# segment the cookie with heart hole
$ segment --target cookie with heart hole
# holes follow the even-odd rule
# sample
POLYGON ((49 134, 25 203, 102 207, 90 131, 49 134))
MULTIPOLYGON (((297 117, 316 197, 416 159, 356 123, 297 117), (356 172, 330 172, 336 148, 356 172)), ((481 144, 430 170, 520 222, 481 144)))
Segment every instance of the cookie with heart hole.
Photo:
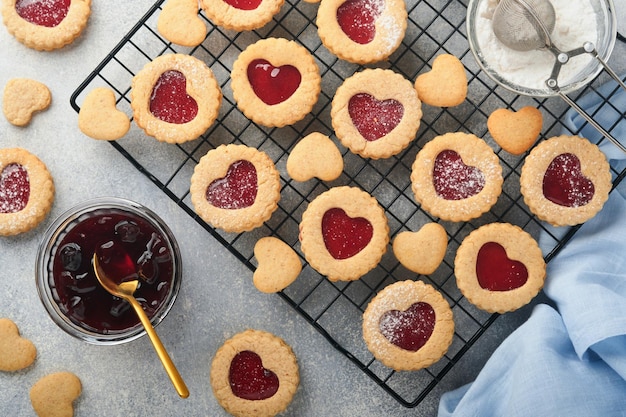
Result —
POLYGON ((530 106, 526 106, 517 111, 502 108, 496 110, 489 115, 487 122, 488 129, 495 142, 504 150, 514 155, 520 155, 528 150, 537 140, 541 131, 543 123, 543 117, 541 111, 534 107, 530 106))
POLYGON ((479 308, 491 313, 504 313, 518 309, 527 304, 536 296, 543 286, 546 274, 546 265, 541 250, 533 237, 519 227, 508 223, 492 223, 479 227, 464 238, 457 251, 454 263, 454 270, 458 288, 469 301, 479 308))
POLYGON ((80 130, 86 135, 94 139, 111 141, 119 139, 125 135, 130 129, 130 119, 125 113, 117 109, 116 104, 116 99, 114 91, 105 87, 99 87, 90 91, 85 98, 79 112, 78 119, 78 125, 80 130))
POLYGON ((459 105, 464 102, 467 95, 467 85, 468 83, 464 65, 456 56, 448 54, 441 54, 434 59, 431 70, 418 76, 415 81, 414 86, 422 102, 431 106, 444 107, 451 107, 459 105))
POLYGON ((31 230, 44 220, 50 211, 54 199, 55 189, 52 177, 46 166, 37 156, 22 148, 6 148, 0 150, 0 236, 16 235, 31 230))
POLYGON ((321 90, 321 78, 317 64, 309 51, 294 41, 280 38, 266 38, 258 41, 248 46, 235 60, 231 73, 231 84, 233 95, 238 107, 249 119, 258 124, 269 127, 281 127, 292 124, 302 119, 310 112, 317 101, 321 90))
POLYGON ((31 121, 35 113, 45 110, 50 106, 52 97, 49 88, 44 84, 36 80, 25 78, 15 78, 9 80, 5 86, 3 94, 3 112, 7 120, 13 125, 22 127, 28 125, 31 121))
POLYGON ((421 207, 432 215, 448 221, 466 221, 479 217, 495 204, 502 191, 503 178, 501 165, 498 157, 486 142, 472 134, 457 132, 435 137, 419 151, 412 166, 411 178, 414 195, 421 207))
POLYGON ((32 365, 37 357, 37 350, 34 344, 29 340, 21 336, 17 325, 11 320, 7 318, 0 318, 0 371, 12 372, 24 369, 32 365))
POLYGON ((240 31, 249 31, 261 28, 271 21, 280 10, 284 4, 284 0, 201 0, 201 5, 207 17, 216 25, 229 30, 240 31))
POLYGON ((342 143, 354 153, 366 158, 376 159, 387 158, 397 154, 407 147, 415 138, 420 125, 422 115, 421 102, 410 81, 394 71, 385 69, 366 69, 346 79, 336 90, 331 107, 331 121, 336 135, 342 143))
POLYGON ((198 0, 168 0, 163 6, 157 21, 157 29, 161 35, 171 42, 182 46, 193 47, 202 43, 206 36, 207 28, 205 23, 198 13, 198 0))
POLYGON ((260 226, 268 219, 277 208, 280 197, 280 176, 273 162, 267 154, 252 147, 231 144, 221 145, 217 148, 209 151, 201 158, 192 175, 190 190, 193 207, 197 214, 210 225, 228 232, 237 233, 248 231, 260 226))
POLYGON ((30 396, 31 404, 34 410, 39 417, 70 417, 74 415, 74 402, 82 394, 82 384, 80 379, 74 374, 70 372, 65 371, 48 374, 42 377, 33 385, 30 391, 30 396))
POLYGON ((166 54, 158 57, 148 63, 133 77, 131 87, 131 105, 135 123, 149 135, 160 141, 170 143, 181 143, 196 139, 205 132, 217 118, 222 99, 221 90, 211 69, 202 61, 192 56, 184 54, 166 54))
POLYGON ((364 339, 368 348, 375 358, 386 366, 398 371, 413 371, 425 368, 440 360, 449 348, 454 334, 454 325, 453 314, 449 304, 435 288, 421 281, 406 280, 390 284, 378 293, 369 303, 364 313, 362 326, 364 339))
POLYGON ((213 392, 218 402, 227 412, 236 417, 272 417, 286 410, 291 402, 300 382, 298 362, 292 348, 280 337, 264 331, 250 329, 235 335, 226 341, 217 351, 211 363, 210 380, 213 392))
POLYGON ((294 147, 289 154, 286 166, 288 174, 296 181, 306 181, 313 178, 317 178, 323 181, 332 181, 338 178, 343 171, 344 164, 342 155, 340 151, 333 141, 327 136, 318 132, 313 132, 301 139, 294 147))
POLYGON ((359 188, 346 186, 332 188, 316 197, 308 206, 302 215, 299 237, 302 251, 306 259, 313 268, 332 281, 355 281, 377 266, 386 251, 389 238, 389 227, 384 210, 373 196, 359 188))
POLYGON ((270 236, 261 238, 257 241, 254 247, 254 256, 256 257, 258 264, 253 274, 253 285, 260 291, 266 293, 273 293, 281 291, 287 287, 296 280, 302 269, 302 263, 298 255, 291 246, 276 237, 270 236))
POLYGON ((583 223, 596 215, 607 201, 612 185, 610 166, 604 154, 596 145, 581 137, 563 135, 553 137, 538 144, 526 157, 521 170, 520 187, 525 203, 537 217, 555 226, 571 226, 583 223))
POLYGON ((87 26, 88 19, 91 13, 91 0, 33 0, 29 1, 13 0, 3 0, 0 4, 3 21, 9 33, 26 46, 39 51, 49 51, 61 48, 75 41, 87 26))

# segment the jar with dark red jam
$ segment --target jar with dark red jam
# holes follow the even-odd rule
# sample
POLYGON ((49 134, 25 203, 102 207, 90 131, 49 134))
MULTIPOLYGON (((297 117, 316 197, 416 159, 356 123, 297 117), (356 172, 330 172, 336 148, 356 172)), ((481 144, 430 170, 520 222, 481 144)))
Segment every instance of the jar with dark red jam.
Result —
POLYGON ((71 209, 57 219, 47 230, 39 248, 36 269, 37 288, 41 299, 51 318, 65 331, 75 337, 94 344, 116 344, 133 340, 146 333, 137 315, 128 302, 107 292, 100 284, 95 275, 92 263, 94 253, 98 247, 114 244, 130 256, 133 261, 139 285, 134 294, 154 326, 161 322, 171 308, 179 291, 181 278, 181 262, 179 248, 171 231, 155 213, 135 202, 117 198, 101 198, 85 202, 71 209))

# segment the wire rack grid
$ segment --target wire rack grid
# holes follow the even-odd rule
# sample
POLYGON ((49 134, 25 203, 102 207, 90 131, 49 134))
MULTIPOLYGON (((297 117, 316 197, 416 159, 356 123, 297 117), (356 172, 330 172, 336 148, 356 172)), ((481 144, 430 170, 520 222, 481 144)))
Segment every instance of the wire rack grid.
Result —
MULTIPOLYGON (((129 95, 132 77, 148 62, 163 54, 182 53, 193 55, 208 64, 218 80, 224 96, 218 119, 208 131, 196 140, 178 145, 159 143, 134 126, 125 137, 111 144, 126 158, 252 271, 257 267, 252 248, 260 237, 273 235, 288 243, 302 256, 298 240, 298 227, 302 212, 316 196, 334 186, 351 184, 374 195, 386 211, 392 237, 404 230, 417 230, 425 223, 435 221, 444 225, 450 239, 443 264, 430 276, 418 276, 401 266, 389 249, 376 269, 356 281, 346 283, 329 281, 306 264, 297 280, 278 295, 342 353, 403 406, 417 407, 499 316, 481 311, 466 301, 455 285, 453 256, 465 236, 480 225, 496 221, 516 224, 537 238, 541 232, 552 250, 545 255, 548 262, 575 232, 576 228, 554 232, 535 218, 525 205, 519 191, 519 173, 524 156, 512 156, 501 150, 487 133, 486 120, 491 111, 502 107, 516 109, 529 105, 540 108, 545 119, 542 139, 560 133, 563 127, 560 121, 569 109, 558 99, 533 99, 516 95, 494 84, 478 67, 469 49, 465 29, 466 0, 407 0, 408 27, 402 44, 389 60, 376 66, 391 69, 412 80, 419 74, 430 70, 431 61, 440 53, 449 53, 461 58, 468 74, 468 98, 463 104, 454 108, 435 108, 424 105, 421 127, 413 144, 399 155, 383 160, 366 160, 342 148, 345 167, 342 176, 329 184, 314 180, 300 183, 288 178, 285 166, 290 150, 304 136, 317 130, 334 138, 329 113, 334 92, 341 82, 362 67, 339 60, 324 47, 318 37, 315 22, 317 5, 296 0, 288 0, 273 21, 259 30, 239 33, 216 27, 200 12, 209 29, 205 41, 195 48, 180 47, 167 41, 156 31, 156 22, 164 0, 159 0, 91 73, 72 95, 70 104, 78 112, 85 95, 95 87, 109 87, 117 93, 117 107, 132 116, 129 95), (361 335, 361 316, 371 298, 389 283, 406 279, 422 279, 437 288, 451 305, 456 327, 452 346, 441 360, 427 369, 415 372, 395 372, 376 361, 366 347, 361 335), (455 131, 469 132, 485 139, 500 156, 504 178, 503 192, 495 206, 479 219, 465 223, 442 222, 420 209, 412 194, 409 176, 412 163, 423 144, 438 135, 455 131), (243 234, 231 234, 214 229, 196 216, 191 205, 189 191, 190 177, 200 158, 209 150, 228 143, 240 143, 263 150, 272 158, 281 174, 281 198, 278 209, 262 227, 243 234), (300 122, 284 128, 266 128, 252 123, 237 109, 230 86, 230 69, 239 53, 255 41, 269 37, 280 37, 296 40, 314 55, 322 77, 322 92, 312 112, 300 122)), ((601 82, 596 80, 593 85, 577 93, 574 99, 592 91, 600 95, 595 86, 601 82)), ((625 174, 613 169, 616 185, 625 174)), ((615 91, 601 99, 607 102, 615 91)), ((604 126, 610 132, 615 126, 604 126)))

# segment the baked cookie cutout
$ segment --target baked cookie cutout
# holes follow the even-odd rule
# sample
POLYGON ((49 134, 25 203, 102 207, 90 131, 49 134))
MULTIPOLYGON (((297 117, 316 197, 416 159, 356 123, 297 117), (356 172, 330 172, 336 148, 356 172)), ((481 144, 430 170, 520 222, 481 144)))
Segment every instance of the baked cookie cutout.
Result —
POLYGON ((526 106, 517 111, 502 108, 496 110, 489 115, 487 122, 488 129, 495 142, 504 150, 514 155, 520 155, 528 150, 537 141, 543 125, 543 117, 541 111, 534 107, 530 106, 526 106))
POLYGON ((521 192, 528 207, 537 217, 555 226, 577 225, 583 223, 596 215, 602 208, 607 199, 612 186, 610 167, 605 155, 596 145, 581 137, 563 135, 548 139, 535 147, 526 157, 521 170, 520 182, 521 192))
POLYGON ((415 81, 414 86, 421 100, 426 104, 439 107, 452 107, 461 104, 465 99, 467 95, 467 78, 463 64, 456 56, 448 54, 443 54, 436 57, 433 62, 431 70, 418 76, 415 81))
POLYGON ((27 368, 35 361, 37 354, 37 350, 34 344, 29 340, 20 336, 19 330, 16 324, 11 320, 7 318, 0 318, 0 371, 11 372, 27 368))
POLYGON ((424 225, 417 231, 413 232, 409 231, 400 232, 393 240, 392 248, 395 256, 404 267, 419 274, 428 275, 433 273, 439 267, 445 256, 448 244, 448 238, 447 233, 444 227, 437 223, 432 222, 424 225))
POLYGON ((286 410, 294 396, 300 381, 298 364, 292 349, 279 337, 267 332, 251 329, 237 334, 225 342, 217 351, 211 363, 210 380, 214 395, 221 406, 230 414, 237 417, 272 417, 286 410))
POLYGON ((70 417, 74 415, 74 402, 80 395, 82 391, 82 385, 80 379, 74 374, 70 372, 57 372, 45 376, 38 380, 32 387, 30 391, 30 398, 33 409, 39 417, 70 417))
POLYGON ((337 179, 343 171, 344 164, 342 155, 340 151, 333 141, 327 136, 318 132, 313 132, 300 140, 290 152, 287 160, 286 167, 288 173, 293 180, 302 182, 313 178, 317 178, 323 181, 331 181, 337 179))
POLYGON ((263 152, 247 145, 222 145, 204 155, 196 166, 192 175, 190 190, 192 203, 197 214, 205 221, 214 227, 230 232, 238 233, 251 230, 263 224, 277 208, 280 197, 280 176, 271 159, 263 152))
POLYGON ((157 21, 157 29, 161 35, 171 42, 182 46, 193 47, 202 43, 206 36, 207 28, 203 20, 198 14, 198 0, 168 0, 163 6, 157 21))
POLYGON ((38 157, 23 148, 6 148, 0 150, 0 236, 14 235, 28 231, 32 229, 45 219, 51 208, 54 198, 55 189, 52 177, 44 163, 38 157))
POLYGON ((496 202, 501 193, 503 180, 501 166, 497 156, 486 142, 471 134, 458 132, 445 134, 434 138, 419 151, 413 164, 411 173, 412 189, 419 204, 432 215, 448 221, 467 221, 480 216, 491 208, 496 202))
POLYGON ((261 238, 257 241, 254 247, 254 255, 257 259, 258 265, 253 274, 253 285, 260 291, 266 293, 273 293, 281 291, 293 283, 300 273, 302 269, 302 263, 297 253, 287 244, 276 237, 269 236, 261 238))
POLYGON ((368 348, 375 358, 386 366, 399 371, 412 371, 426 368, 439 360, 446 353, 453 339, 454 329, 453 313, 448 303, 435 288, 420 281, 407 280, 394 283, 386 287, 371 300, 363 315, 363 336, 368 348))
POLYGON ((519 227, 506 223, 492 223, 480 227, 469 234, 462 242, 457 251, 454 270, 458 288, 468 300, 479 308, 491 313, 503 313, 515 310, 525 305, 535 297, 543 286, 546 274, 546 267, 541 250, 533 237, 519 227))
POLYGON ((78 125, 80 130, 86 135, 94 139, 111 141, 119 139, 125 135, 130 129, 130 119, 126 114, 116 108, 116 99, 114 91, 105 87, 98 87, 89 92, 85 98, 78 114, 78 125))
POLYGON ((318 10, 316 22, 318 29, 318 34, 325 47, 338 57, 349 62, 360 64, 374 63, 385 60, 397 49, 404 37, 407 25, 407 14, 405 2, 401 0, 321 0, 318 10))
POLYGON ((341 142, 354 153, 367 158, 377 159, 390 157, 405 149, 415 138, 420 125, 422 115, 420 99, 409 81, 401 75, 387 69, 366 69, 347 78, 337 89, 331 105, 331 120, 335 133, 341 142))
POLYGON ((284 3, 284 0, 201 0, 201 5, 206 15, 213 23, 226 29, 238 31, 248 31, 261 28, 271 21, 274 16, 279 12, 284 3))
POLYGON ((2 0, 1 10, 3 21, 9 33, 26 46, 36 50, 47 51, 58 49, 73 42, 82 32, 86 26, 91 12, 91 0, 2 0))
POLYGON ((231 84, 234 98, 240 110, 251 120, 260 125, 271 127, 281 127, 292 124, 302 119, 310 112, 317 101, 321 88, 321 77, 313 56, 303 47, 295 42, 280 38, 267 38, 250 45, 240 54, 234 63, 231 75, 231 84))
POLYGON ((48 87, 44 84, 36 80, 24 78, 15 78, 9 80, 5 86, 3 94, 3 112, 7 120, 13 125, 22 127, 28 125, 35 113, 46 109, 50 106, 51 100, 51 93, 48 87))
POLYGON ((302 215, 299 237, 302 251, 306 259, 313 268, 332 281, 349 281, 356 280, 374 268, 380 261, 386 250, 389 239, 389 229, 386 214, 376 199, 366 192, 355 187, 343 186, 332 188, 316 197, 308 206, 302 215))
POLYGON ((181 143, 196 139, 210 127, 217 117, 222 98, 222 93, 211 69, 202 61, 189 55, 181 54, 169 54, 158 57, 143 67, 132 79, 131 102, 135 123, 144 130, 147 135, 155 137, 159 141, 170 143, 181 143))

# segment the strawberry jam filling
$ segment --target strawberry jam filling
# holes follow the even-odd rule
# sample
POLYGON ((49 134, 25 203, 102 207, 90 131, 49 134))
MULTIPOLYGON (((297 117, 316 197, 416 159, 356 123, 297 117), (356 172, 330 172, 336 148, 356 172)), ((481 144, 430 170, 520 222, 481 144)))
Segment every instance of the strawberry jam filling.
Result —
POLYGON ((593 198, 595 190, 594 183, 584 176, 581 170, 581 166, 580 161, 576 155, 569 153, 565 153, 557 156, 550 164, 547 169, 543 179, 543 193, 546 198, 554 203, 562 206, 575 208, 588 204, 593 198))
POLYGON ((337 20, 343 32, 353 41, 359 44, 368 44, 375 38, 376 34, 375 21, 381 14, 384 7, 384 0, 346 0, 337 10, 337 20))
POLYGON ((236 9, 245 10, 249 11, 250 10, 254 10, 258 8, 262 2, 262 0, 224 0, 225 2, 236 9))
POLYGON ((150 111, 153 116, 167 123, 182 124, 189 122, 197 116, 198 110, 198 105, 195 99, 188 95, 186 89, 186 76, 177 70, 169 70, 161 74, 154 87, 150 99, 150 111))
POLYGON ((229 383, 232 391, 235 396, 248 400, 263 400, 271 397, 278 391, 279 385, 279 379, 275 373, 263 367, 261 357, 252 351, 246 350, 236 354, 231 363, 229 371, 229 383))
POLYGON ((30 183, 28 173, 24 166, 16 163, 12 163, 5 166, 0 175, 0 212, 5 214, 18 212, 24 209, 29 201, 30 193, 30 183))
POLYGON ((254 204, 258 192, 257 173, 256 168, 250 161, 244 160, 238 160, 232 164, 228 169, 225 177, 213 181, 207 188, 205 196, 208 202, 214 206, 223 209, 239 209, 248 207, 254 204))
POLYGON ((327 249, 333 258, 339 260, 349 258, 357 254, 367 246, 371 240, 373 235, 373 226, 368 220, 362 217, 354 218, 349 217, 342 208, 332 208, 324 213, 322 220, 322 232, 323 240, 327 249))
POLYGON ((369 94, 365 93, 360 93, 351 97, 348 104, 348 109, 350 117, 355 127, 363 137, 368 141, 375 141, 385 136, 395 128, 401 122, 404 112, 404 107, 398 100, 390 99, 380 101, 369 94))
POLYGON ((423 302, 415 302, 406 311, 391 310, 382 315, 379 324, 379 328, 382 335, 391 343, 405 350, 411 351, 415 352, 425 345, 431 336, 435 327, 436 319, 435 311, 430 304, 423 302))
POLYGON ((62 22, 67 15, 71 4, 71 0, 17 0, 15 3, 15 9, 18 15, 23 19, 35 25, 46 27, 56 27, 62 22))
POLYGON ((250 62, 247 69, 247 76, 253 90, 258 97, 267 105, 275 105, 283 102, 290 98, 300 86, 301 80, 301 75, 298 69, 291 65, 284 65, 277 68, 269 62, 263 59, 257 59, 250 62))
POLYGON ((528 273, 527 269, 523 263, 509 258, 504 248, 500 244, 493 242, 486 242, 480 249, 477 256, 476 265, 476 273, 479 285, 484 289, 491 291, 509 291, 523 286, 528 281, 528 273))
POLYGON ((444 150, 437 155, 434 165, 433 172, 433 183, 437 195, 446 200, 459 200, 471 197, 481 192, 485 184, 485 179, 483 173, 477 168, 466 165, 462 160, 458 153, 452 150, 444 150))

